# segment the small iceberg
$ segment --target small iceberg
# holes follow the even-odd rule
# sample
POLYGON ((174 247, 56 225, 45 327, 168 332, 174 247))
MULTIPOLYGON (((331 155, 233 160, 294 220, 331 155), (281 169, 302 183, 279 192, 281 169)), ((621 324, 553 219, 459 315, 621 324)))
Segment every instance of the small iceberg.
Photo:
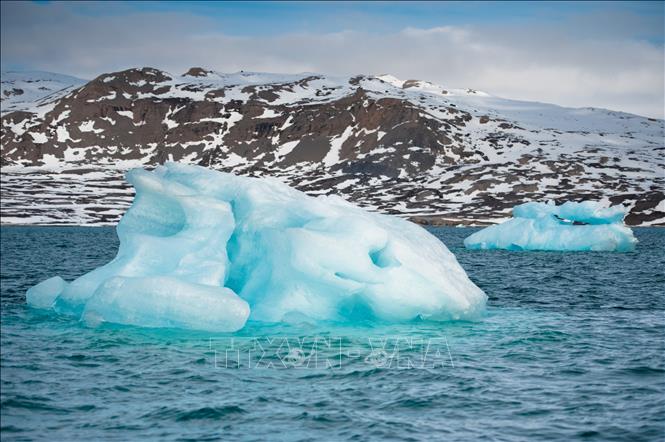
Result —
POLYGON ((91 325, 106 322, 149 327, 169 327, 220 332, 242 329, 248 319, 272 322, 304 317, 314 320, 349 321, 368 319, 400 321, 422 318, 436 320, 476 318, 484 309, 487 296, 468 277, 453 255, 441 241, 419 226, 400 218, 368 212, 335 196, 310 197, 274 179, 241 177, 196 166, 169 163, 152 171, 134 169, 126 177, 136 190, 135 200, 116 228, 120 244, 116 259, 68 283, 55 276, 28 290, 27 301, 32 307, 51 308, 62 314, 75 315, 91 325))
POLYGON ((467 249, 539 250, 544 251, 611 251, 626 252, 634 250, 637 242, 631 229, 624 225, 623 220, 626 213, 625 208, 621 206, 603 208, 598 202, 586 201, 581 203, 567 202, 558 206, 552 202, 546 203, 531 202, 517 206, 513 209, 513 218, 500 224, 488 227, 466 238, 464 244, 467 249))

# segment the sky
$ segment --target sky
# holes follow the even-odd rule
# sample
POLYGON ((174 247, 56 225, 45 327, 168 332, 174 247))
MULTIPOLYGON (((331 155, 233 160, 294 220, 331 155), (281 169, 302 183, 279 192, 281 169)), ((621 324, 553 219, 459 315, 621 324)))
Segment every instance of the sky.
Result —
POLYGON ((1 70, 44 70, 91 79, 103 73, 135 67, 150 66, 178 74, 195 65, 223 72, 250 71, 290 73, 313 72, 335 75, 391 74, 399 78, 427 80, 451 88, 470 88, 509 98, 546 102, 575 107, 600 107, 659 118, 665 118, 665 2, 116 2, 1 2, 1 70))

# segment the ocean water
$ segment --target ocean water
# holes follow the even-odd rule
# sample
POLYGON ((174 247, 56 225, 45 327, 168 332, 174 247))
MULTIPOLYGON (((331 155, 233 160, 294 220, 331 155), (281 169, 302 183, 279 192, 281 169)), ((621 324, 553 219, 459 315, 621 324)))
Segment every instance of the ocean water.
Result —
POLYGON ((489 296, 487 315, 477 322, 378 324, 251 324, 236 334, 212 334, 103 325, 92 329, 72 319, 26 308, 24 293, 29 286, 56 274, 70 280, 113 258, 118 242, 111 228, 1 227, 1 440, 436 440, 598 440, 661 441, 665 439, 665 229, 634 229, 640 242, 635 253, 592 253, 466 251, 461 241, 477 229, 431 229, 451 249, 470 276, 489 296))

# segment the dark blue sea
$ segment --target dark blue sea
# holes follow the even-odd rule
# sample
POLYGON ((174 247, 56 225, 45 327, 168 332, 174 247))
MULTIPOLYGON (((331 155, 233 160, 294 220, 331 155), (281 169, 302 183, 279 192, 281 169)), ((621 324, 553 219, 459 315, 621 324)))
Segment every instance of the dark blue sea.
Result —
POLYGON ((640 242, 635 253, 593 253, 466 251, 461 242, 476 229, 431 229, 452 250, 473 281, 489 295, 487 315, 479 321, 439 323, 421 321, 393 325, 368 323, 350 325, 318 324, 271 325, 252 323, 236 334, 211 334, 105 325, 91 329, 76 320, 28 308, 25 304, 25 289, 57 273, 70 280, 112 259, 118 244, 113 228, 1 227, 1 440, 197 440, 361 440, 635 441, 665 441, 665 229, 634 229, 640 242))

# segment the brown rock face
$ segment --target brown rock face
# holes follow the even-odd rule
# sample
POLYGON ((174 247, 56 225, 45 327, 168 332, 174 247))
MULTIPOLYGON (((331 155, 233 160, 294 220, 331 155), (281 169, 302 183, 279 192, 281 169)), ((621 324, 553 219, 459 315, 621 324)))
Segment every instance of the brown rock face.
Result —
POLYGON ((213 72, 209 71, 208 71, 200 67, 192 67, 182 76, 199 77, 205 77, 209 74, 213 72))
MULTIPOLYGON (((529 200, 578 200, 606 198, 632 206, 628 223, 662 223, 663 177, 658 172, 664 165, 662 140, 663 122, 609 113, 596 115, 599 122, 610 126, 597 133, 580 129, 553 126, 538 126, 528 114, 522 121, 515 115, 464 101, 482 94, 476 91, 432 90, 432 84, 410 79, 397 88, 377 77, 359 76, 337 81, 321 75, 275 76, 254 73, 220 74, 195 66, 179 78, 153 68, 132 69, 102 75, 55 100, 2 115, 1 166, 14 168, 3 175, 3 197, 10 192, 14 200, 22 200, 19 180, 10 179, 17 167, 59 163, 58 170, 104 170, 113 186, 125 189, 120 172, 133 165, 153 166, 170 160, 187 162, 253 176, 274 175, 311 194, 336 193, 376 210, 415 216, 432 224, 437 215, 448 222, 481 223, 507 215, 514 205, 529 200), (613 142, 604 144, 609 135, 613 142)), ((82 222, 112 221, 120 215, 91 209, 89 218, 81 217, 82 222)), ((14 219, 22 219, 20 205, 12 212, 14 219)))

